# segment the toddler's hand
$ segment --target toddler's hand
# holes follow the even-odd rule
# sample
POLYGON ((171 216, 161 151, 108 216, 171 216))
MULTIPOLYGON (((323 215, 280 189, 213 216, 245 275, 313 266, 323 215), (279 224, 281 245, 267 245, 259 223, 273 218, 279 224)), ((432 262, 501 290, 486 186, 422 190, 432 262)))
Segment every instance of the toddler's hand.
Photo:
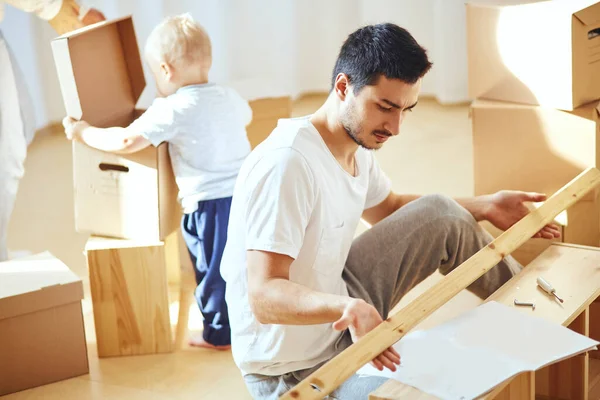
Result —
POLYGON ((80 137, 83 130, 90 125, 84 121, 78 121, 68 116, 63 119, 63 125, 65 129, 65 134, 68 140, 76 140, 80 137))
POLYGON ((106 19, 102 12, 94 8, 88 8, 86 9, 82 8, 80 12, 80 19, 85 26, 89 25, 94 24, 98 22, 105 21, 106 19))

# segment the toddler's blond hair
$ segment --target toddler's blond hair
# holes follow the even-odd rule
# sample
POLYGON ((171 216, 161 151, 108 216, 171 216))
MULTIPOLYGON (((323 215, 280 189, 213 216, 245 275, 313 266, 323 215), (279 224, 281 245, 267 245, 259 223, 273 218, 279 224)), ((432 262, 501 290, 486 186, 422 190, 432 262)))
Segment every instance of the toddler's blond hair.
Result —
POLYGON ((146 43, 145 53, 160 62, 165 62, 171 65, 177 66, 181 63, 200 63, 209 68, 212 61, 212 52, 210 39, 206 31, 187 13, 180 15, 166 18, 157 26, 152 31, 146 43))

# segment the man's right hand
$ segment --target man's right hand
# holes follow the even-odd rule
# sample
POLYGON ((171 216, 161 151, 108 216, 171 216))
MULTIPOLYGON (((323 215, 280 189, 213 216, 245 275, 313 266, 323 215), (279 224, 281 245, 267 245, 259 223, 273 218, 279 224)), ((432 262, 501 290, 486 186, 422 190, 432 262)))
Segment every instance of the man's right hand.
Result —
MULTIPOLYGON (((361 299, 352 299, 346 306, 340 319, 333 323, 333 328, 339 332, 349 328, 353 342, 357 342, 362 337, 377 326, 383 321, 377 310, 371 305, 361 299)), ((380 371, 385 367, 392 371, 396 371, 396 365, 400 365, 400 356, 393 347, 390 347, 373 360, 371 364, 380 371)))

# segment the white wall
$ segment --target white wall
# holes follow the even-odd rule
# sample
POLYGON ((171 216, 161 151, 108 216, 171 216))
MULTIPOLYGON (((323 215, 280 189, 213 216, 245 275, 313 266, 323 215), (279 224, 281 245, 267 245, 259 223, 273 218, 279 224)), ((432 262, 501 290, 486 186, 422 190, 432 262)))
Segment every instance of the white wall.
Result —
MULTIPOLYGON (((254 97, 285 93, 295 96, 304 92, 329 91, 330 76, 339 48, 348 34, 362 25, 379 22, 393 22, 408 29, 427 50, 435 66, 423 81, 423 94, 436 96, 440 102, 449 103, 467 101, 467 68, 464 0, 186 0, 90 0, 85 3, 98 8, 109 18, 132 14, 141 49, 152 28, 166 15, 189 12, 207 29, 213 42, 214 62, 210 78, 215 81, 232 84, 249 97, 254 97)), ((65 115, 49 43, 54 33, 47 23, 6 6, 5 18, 0 27, 26 77, 34 103, 37 127, 59 120, 65 115)), ((150 76, 146 70, 147 88, 142 97, 141 106, 147 106, 155 95, 150 76)))

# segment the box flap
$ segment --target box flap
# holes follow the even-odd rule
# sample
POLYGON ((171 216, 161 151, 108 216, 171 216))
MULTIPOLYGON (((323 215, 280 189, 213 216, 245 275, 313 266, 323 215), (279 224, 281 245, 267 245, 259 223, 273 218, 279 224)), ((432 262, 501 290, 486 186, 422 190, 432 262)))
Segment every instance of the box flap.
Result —
POLYGON ((492 100, 484 99, 479 98, 474 100, 471 104, 471 108, 492 108, 497 109, 495 108, 522 109, 530 109, 535 108, 540 106, 521 103, 516 103, 496 100, 492 100))
POLYGON ((96 126, 105 127, 115 120, 127 121, 129 118, 118 118, 125 115, 130 116, 145 86, 145 82, 139 50, 131 16, 92 25, 61 36, 52 41, 52 49, 67 114, 74 118, 83 119, 96 126))
MULTIPOLYGON (((475 99, 470 106, 470 112, 479 109, 508 109, 512 110, 519 109, 524 109, 543 110, 546 108, 541 106, 492 100, 482 99, 475 99)), ((596 115, 600 115, 600 102, 592 102, 579 107, 571 111, 559 110, 555 110, 558 112, 562 112, 566 113, 590 120, 595 120, 596 115)))
POLYGON ((574 13, 575 17, 581 21, 585 25, 597 25, 600 21, 600 2, 597 2, 597 0, 585 0, 581 6, 585 6, 589 3, 593 3, 585 8, 580 8, 580 10, 574 13))
POLYGON ((585 119, 591 120, 595 120, 597 114, 596 110, 597 110, 600 103, 596 102, 589 103, 581 106, 571 111, 564 111, 585 119))
POLYGON ((83 300, 83 287, 81 279, 63 263, 49 252, 45 252, 34 256, 21 258, 0 263, 0 320, 77 301, 83 300))

